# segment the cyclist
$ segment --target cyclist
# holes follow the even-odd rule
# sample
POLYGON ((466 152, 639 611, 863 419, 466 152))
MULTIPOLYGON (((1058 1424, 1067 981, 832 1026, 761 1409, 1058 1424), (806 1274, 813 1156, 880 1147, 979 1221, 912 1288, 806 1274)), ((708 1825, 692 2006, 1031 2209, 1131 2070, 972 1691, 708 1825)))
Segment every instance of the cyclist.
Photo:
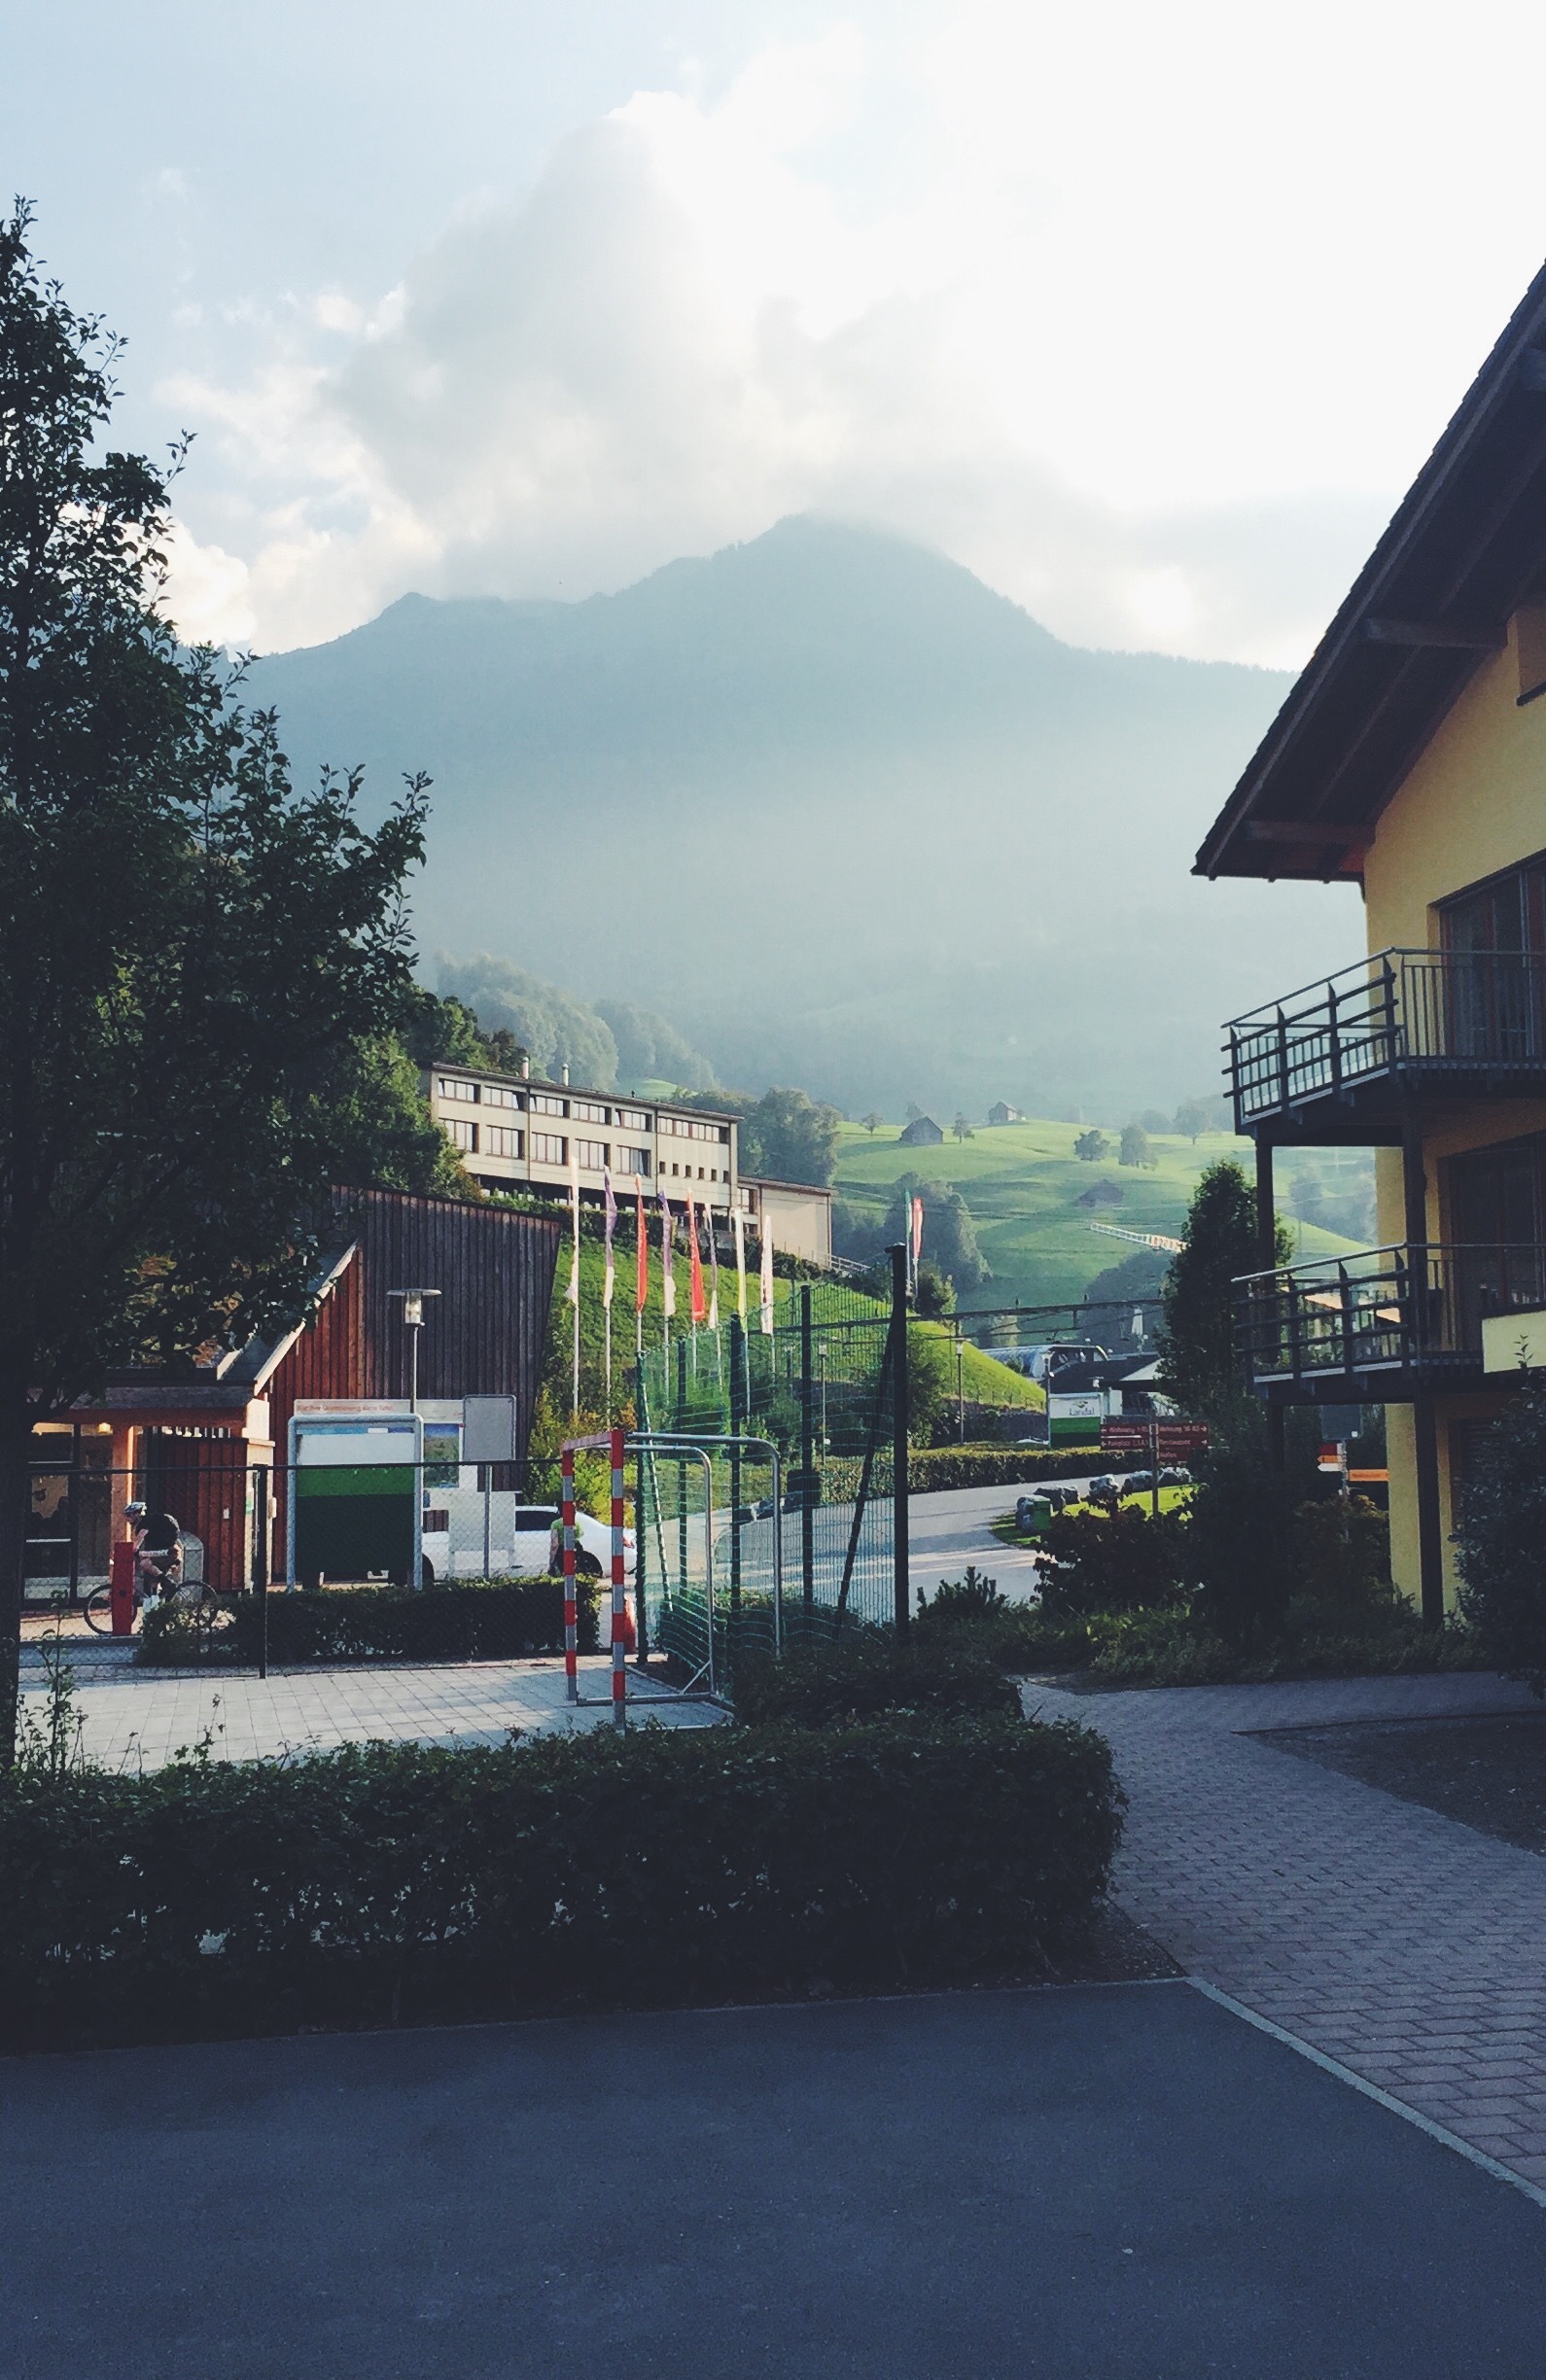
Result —
POLYGON ((135 1551, 136 1600, 142 1607, 175 1592, 182 1583, 183 1534, 176 1516, 137 1500, 126 1505, 126 1516, 132 1528, 135 1551))

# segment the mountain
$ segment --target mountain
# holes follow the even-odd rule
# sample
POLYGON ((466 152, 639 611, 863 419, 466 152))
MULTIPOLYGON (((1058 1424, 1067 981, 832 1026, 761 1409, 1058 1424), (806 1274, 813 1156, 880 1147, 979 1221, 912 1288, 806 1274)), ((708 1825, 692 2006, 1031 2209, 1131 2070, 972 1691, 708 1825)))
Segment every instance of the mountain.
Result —
POLYGON ((1352 894, 1309 887, 1196 883, 1187 873, 1197 841, 1282 698, 1288 680, 1261 669, 1067 647, 959 566, 905 541, 830 521, 796 516, 746 545, 673 563, 628 590, 577 602, 404 599, 330 645, 264 659, 253 672, 256 699, 277 706, 297 768, 364 761, 378 791, 419 766, 436 779, 431 861, 414 902, 422 949, 501 954, 593 999, 638 1002, 664 1015, 736 1084, 793 1081, 849 1108, 981 1110, 1000 1097, 1035 1113, 1079 1108, 1105 1120, 1217 1087, 1219 1020, 1353 957, 1361 937, 1352 894))

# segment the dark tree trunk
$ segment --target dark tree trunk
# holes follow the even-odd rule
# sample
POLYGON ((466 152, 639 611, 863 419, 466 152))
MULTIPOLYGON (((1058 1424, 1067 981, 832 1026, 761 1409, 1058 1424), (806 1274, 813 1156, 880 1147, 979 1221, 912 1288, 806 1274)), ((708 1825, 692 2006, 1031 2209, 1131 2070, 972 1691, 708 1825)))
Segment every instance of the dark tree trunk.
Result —
POLYGON ((0 1772, 14 1766, 17 1745, 24 1550, 30 1504, 30 1416, 7 1414, 0 1420, 0 1772))

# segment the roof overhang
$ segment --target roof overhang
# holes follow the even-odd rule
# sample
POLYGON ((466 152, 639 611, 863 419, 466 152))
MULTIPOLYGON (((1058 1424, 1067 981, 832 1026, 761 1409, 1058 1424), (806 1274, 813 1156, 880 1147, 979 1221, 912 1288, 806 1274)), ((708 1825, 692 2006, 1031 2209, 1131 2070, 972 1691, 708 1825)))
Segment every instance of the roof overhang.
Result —
POLYGON ((1506 644, 1508 622, 1521 605, 1546 592, 1546 274, 1537 275, 1296 683, 1197 855, 1198 875, 1355 879, 1383 810, 1476 670, 1506 644))

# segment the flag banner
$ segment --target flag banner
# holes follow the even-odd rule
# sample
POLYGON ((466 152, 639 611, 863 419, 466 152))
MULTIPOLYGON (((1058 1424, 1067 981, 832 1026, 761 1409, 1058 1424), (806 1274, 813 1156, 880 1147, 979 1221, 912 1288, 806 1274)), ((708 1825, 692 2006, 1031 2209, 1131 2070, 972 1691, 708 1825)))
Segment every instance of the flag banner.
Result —
POLYGON ((686 1228, 689 1251, 689 1293, 690 1316, 694 1329, 701 1328, 707 1318, 707 1309, 700 1239, 700 1216, 689 1192, 686 1204, 686 1228))
POLYGON ((731 1215, 737 1273, 737 1312, 744 1329, 747 1316, 747 1277, 745 1232, 745 1216, 743 1210, 736 1208, 731 1215))
POLYGON ((921 1196, 915 1196, 912 1201, 912 1221, 911 1243, 913 1264, 915 1268, 921 1255, 924 1225, 924 1202, 921 1196))
POLYGON ((706 1208, 711 1267, 711 1282, 708 1320, 708 1327, 717 1333, 720 1325, 719 1299, 719 1261, 717 1234, 713 1212, 706 1208))
POLYGON ((580 1194, 577 1141, 572 1137, 569 1141, 570 1163, 570 1195, 572 1225, 572 1259, 567 1300, 578 1309, 580 1301, 580 1194))
POLYGON ((764 1336, 774 1335, 774 1299, 773 1242, 770 1228, 765 1216, 760 1219, 760 1266, 759 1280, 760 1302, 760 1327, 764 1336))
POLYGON ((614 1242, 617 1211, 609 1170, 604 1167, 603 1173, 605 1215, 605 1267, 603 1302, 605 1308, 610 1309, 614 1301, 615 1279, 614 1242))
POLYGON ((649 1285, 649 1258, 647 1215, 642 1176, 635 1174, 636 1200, 636 1284, 635 1289, 636 1314, 642 1314, 648 1303, 649 1285))
POLYGON ((660 1193, 663 1315, 667 1322, 674 1317, 676 1310, 676 1296, 673 1250, 674 1221, 669 1201, 662 1189, 660 1193))

